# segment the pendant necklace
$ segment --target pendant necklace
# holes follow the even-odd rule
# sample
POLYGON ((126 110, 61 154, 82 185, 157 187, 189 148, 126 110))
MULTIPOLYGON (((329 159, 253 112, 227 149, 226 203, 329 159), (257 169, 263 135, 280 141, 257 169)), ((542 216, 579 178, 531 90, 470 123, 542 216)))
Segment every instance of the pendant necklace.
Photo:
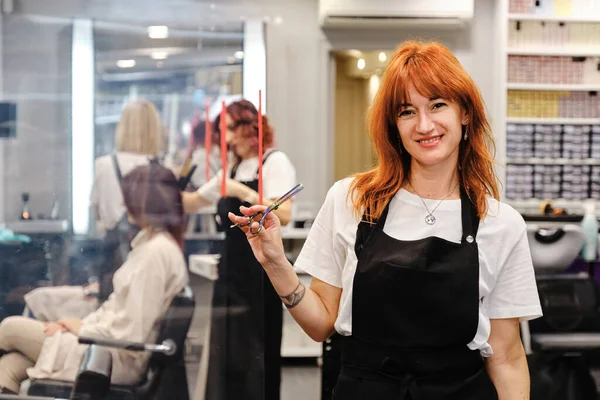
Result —
POLYGON ((435 216, 433 214, 435 211, 443 201, 447 199, 453 193, 457 187, 459 182, 457 182, 450 192, 449 192, 447 196, 440 200, 438 204, 430 211, 427 205, 422 197, 407 179, 407 183, 418 196, 421 200, 426 209, 428 214, 425 217, 425 221, 428 225, 432 225, 435 224, 436 220, 435 216))

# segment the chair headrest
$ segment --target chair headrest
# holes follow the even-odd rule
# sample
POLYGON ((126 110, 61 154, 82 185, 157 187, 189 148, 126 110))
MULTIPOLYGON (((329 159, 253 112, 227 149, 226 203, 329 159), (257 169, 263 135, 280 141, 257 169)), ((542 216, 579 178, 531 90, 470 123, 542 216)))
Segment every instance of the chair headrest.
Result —
POLYGON ((581 226, 574 224, 566 224, 558 228, 553 229, 541 228, 537 225, 529 225, 527 228, 527 233, 533 264, 536 272, 540 272, 555 273, 562 272, 572 264, 580 252, 585 242, 585 234, 581 226))

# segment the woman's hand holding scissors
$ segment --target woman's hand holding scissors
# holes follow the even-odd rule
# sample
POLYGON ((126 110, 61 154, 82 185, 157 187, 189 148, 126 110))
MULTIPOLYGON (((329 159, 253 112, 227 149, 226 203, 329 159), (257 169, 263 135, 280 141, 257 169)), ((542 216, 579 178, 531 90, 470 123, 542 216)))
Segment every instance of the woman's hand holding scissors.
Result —
POLYGON ((262 223, 262 227, 258 233, 253 233, 259 229, 259 220, 255 218, 248 226, 249 218, 258 213, 261 217, 268 207, 261 205, 257 205, 248 208, 244 206, 240 207, 240 211, 244 216, 238 216, 229 212, 229 217, 233 224, 238 224, 239 229, 244 231, 255 256, 258 262, 266 268, 282 265, 286 260, 281 234, 281 225, 278 217, 272 212, 267 213, 262 223))
POLYGON ((243 206, 239 208, 243 216, 237 216, 232 213, 228 215, 233 224, 231 228, 239 228, 244 232, 251 246, 257 261, 266 268, 288 264, 286 258, 281 235, 281 224, 279 219, 272 211, 276 210, 282 203, 290 199, 304 188, 300 183, 285 194, 268 207, 261 205, 256 205, 248 208, 243 206))

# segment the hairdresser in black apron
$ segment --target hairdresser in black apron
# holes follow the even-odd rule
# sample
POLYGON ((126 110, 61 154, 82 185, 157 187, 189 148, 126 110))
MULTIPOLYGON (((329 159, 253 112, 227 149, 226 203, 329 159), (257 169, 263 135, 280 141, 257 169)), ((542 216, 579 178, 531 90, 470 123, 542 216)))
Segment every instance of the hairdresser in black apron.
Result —
POLYGON ((482 400, 497 400, 496 391, 485 369, 485 365, 479 351, 470 350, 467 346, 476 334, 479 320, 479 267, 476 237, 479 223, 476 211, 465 192, 461 190, 462 239, 460 245, 433 236, 414 242, 393 239, 383 232, 388 212, 389 204, 375 225, 360 222, 355 248, 359 260, 353 286, 352 336, 341 338, 342 370, 332 399, 352 400, 365 398, 426 400, 431 399, 482 400), (373 382, 365 386, 362 381, 373 382))
MULTIPOLYGON (((231 104, 227 107, 222 126, 220 117, 213 123, 214 128, 226 131, 227 144, 235 159, 231 168, 227 168, 226 195, 221 197, 221 172, 193 193, 184 193, 183 201, 186 212, 192 212, 203 205, 216 204, 219 224, 225 235, 218 271, 219 279, 215 282, 212 307, 210 350, 207 381, 206 400, 278 400, 280 395, 282 322, 283 316, 282 303, 255 257, 242 231, 230 228, 228 213, 238 213, 241 205, 257 204, 259 187, 258 138, 258 112, 252 103, 242 100, 231 104)), ((265 149, 262 159, 263 203, 268 204, 285 193, 295 185, 295 169, 285 154, 273 148, 273 132, 267 121, 267 117, 263 116, 263 145, 265 149)), ((289 219, 291 207, 287 203, 277 211, 281 217, 289 219)))
MULTIPOLYGON (((263 229, 257 236, 241 225, 255 255, 295 320, 313 340, 327 342, 335 331, 340 335, 325 347, 339 345, 341 362, 335 385, 323 381, 323 388, 333 388, 332 400, 468 400, 527 399, 529 395, 529 371, 519 332, 519 322, 542 315, 523 217, 509 205, 500 202, 490 143, 493 139, 478 88, 450 51, 441 44, 410 41, 400 46, 392 58, 368 114, 369 132, 378 159, 375 168, 338 181, 330 188, 294 266, 313 276, 310 287, 305 287, 284 255, 277 217, 268 215, 263 229)), ((252 206, 229 220, 241 224, 262 206, 252 206)), ((334 376, 327 356, 323 357, 323 370, 334 376)))
MULTIPOLYGON (((218 201, 217 210, 220 220, 224 221, 225 239, 219 265, 219 278, 214 285, 213 308, 207 399, 279 399, 281 362, 280 353, 283 317, 281 301, 270 284, 261 266, 255 258, 243 232, 237 229, 229 229, 227 214, 239 212, 240 206, 250 204, 235 197, 224 197, 218 201), (227 392, 225 396, 214 393, 215 386, 220 386, 219 393, 227 392)), ((258 192, 258 178, 241 183, 258 192)), ((233 166, 230 176, 231 180, 235 178, 237 166, 233 166)), ((273 152, 269 152, 263 157, 265 163, 273 152)))

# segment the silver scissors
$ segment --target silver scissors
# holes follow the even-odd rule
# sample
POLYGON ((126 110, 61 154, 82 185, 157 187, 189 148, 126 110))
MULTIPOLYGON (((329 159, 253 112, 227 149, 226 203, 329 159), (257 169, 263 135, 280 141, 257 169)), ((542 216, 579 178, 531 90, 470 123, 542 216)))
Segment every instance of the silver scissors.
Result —
POLYGON ((239 227, 243 227, 248 226, 251 234, 256 235, 262 230, 264 222, 267 216, 270 212, 278 209, 281 204, 290 199, 300 192, 305 187, 301 184, 298 184, 290 190, 279 198, 273 203, 264 210, 266 211, 260 211, 248 217, 248 221, 244 223, 238 223, 233 225, 229 228, 239 227), (258 228, 253 230, 252 224, 255 218, 258 218, 261 214, 262 216, 258 222, 258 228))

